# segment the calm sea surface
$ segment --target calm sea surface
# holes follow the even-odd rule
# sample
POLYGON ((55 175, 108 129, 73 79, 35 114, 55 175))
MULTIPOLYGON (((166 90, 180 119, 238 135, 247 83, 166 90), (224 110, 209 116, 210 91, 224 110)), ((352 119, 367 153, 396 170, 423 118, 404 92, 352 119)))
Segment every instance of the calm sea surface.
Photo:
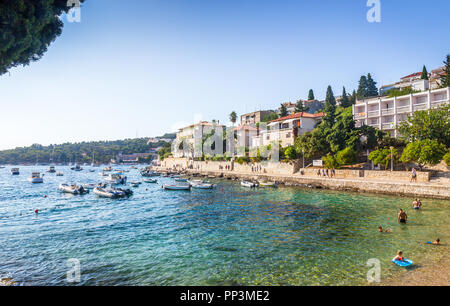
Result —
MULTIPOLYGON (((11 176, 8 167, 0 170, 0 277, 11 277, 22 285, 66 285, 67 262, 68 258, 77 258, 81 263, 81 285, 351 285, 366 284, 367 259, 378 258, 381 262, 383 279, 395 275, 402 269, 389 262, 399 248, 418 265, 437 259, 449 250, 448 246, 435 247, 424 243, 439 237, 447 245, 450 240, 450 201, 423 199, 423 211, 412 211, 410 199, 376 195, 367 195, 282 187, 275 189, 245 189, 236 182, 215 179, 219 186, 214 190, 194 190, 190 192, 163 191, 160 184, 172 182, 171 178, 159 178, 158 185, 143 183, 130 198, 118 200, 102 199, 91 193, 84 196, 73 196, 60 193, 57 189, 60 182, 96 183, 101 180, 98 167, 95 173, 71 171, 68 167, 57 167, 65 176, 45 175, 43 184, 32 185, 27 180, 32 170, 45 171, 48 167, 20 167, 21 176, 11 176), (398 208, 404 208, 409 216, 409 224, 401 226, 395 221, 398 208), (377 233, 378 225, 393 228, 393 233, 377 233), (33 212, 39 208, 39 215, 33 212)), ((130 169, 128 181, 140 179, 138 171, 130 169)))

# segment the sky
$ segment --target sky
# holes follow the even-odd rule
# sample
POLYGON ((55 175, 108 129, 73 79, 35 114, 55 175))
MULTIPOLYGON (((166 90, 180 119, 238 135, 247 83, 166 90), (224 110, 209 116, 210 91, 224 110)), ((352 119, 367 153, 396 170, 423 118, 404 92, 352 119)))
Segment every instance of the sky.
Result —
POLYGON ((261 109, 275 109, 283 102, 307 98, 309 89, 313 89, 317 98, 324 99, 327 86, 331 85, 336 95, 340 95, 344 85, 349 93, 356 88, 360 76, 370 72, 379 86, 397 81, 403 76, 420 71, 425 64, 429 71, 442 65, 445 55, 450 53, 449 18, 450 0, 381 0, 381 22, 369 23, 366 17, 368 11, 367 0, 318 0, 312 1, 236 0, 87 0, 81 9, 81 23, 69 23, 64 15, 65 26, 62 35, 54 42, 41 60, 25 67, 20 66, 0 77, 0 150, 39 143, 45 145, 71 142, 120 139, 158 136, 199 120, 218 120, 222 123, 229 123, 229 113, 236 111, 238 115, 261 109))

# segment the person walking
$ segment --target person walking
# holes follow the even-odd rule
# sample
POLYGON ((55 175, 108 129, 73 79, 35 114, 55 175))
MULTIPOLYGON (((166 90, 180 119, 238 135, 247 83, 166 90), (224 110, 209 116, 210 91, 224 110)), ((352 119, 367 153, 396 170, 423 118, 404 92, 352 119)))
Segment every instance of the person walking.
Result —
POLYGON ((415 168, 412 168, 411 179, 410 183, 411 182, 417 182, 417 173, 415 168))

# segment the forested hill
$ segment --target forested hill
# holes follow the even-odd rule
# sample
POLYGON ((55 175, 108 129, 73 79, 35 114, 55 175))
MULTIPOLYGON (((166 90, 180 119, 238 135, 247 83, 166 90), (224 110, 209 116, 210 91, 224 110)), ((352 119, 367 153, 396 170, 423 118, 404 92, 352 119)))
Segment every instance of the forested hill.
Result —
POLYGON ((22 147, 9 150, 0 151, 0 164, 15 164, 36 163, 36 159, 40 163, 50 163, 53 150, 54 148, 53 163, 86 163, 91 163, 94 154, 96 163, 107 163, 118 154, 147 153, 152 149, 163 146, 167 143, 163 141, 153 142, 148 142, 150 138, 137 138, 135 139, 130 139, 111 141, 81 142, 82 143, 67 143, 56 145, 44 146, 37 144, 27 147, 22 147))

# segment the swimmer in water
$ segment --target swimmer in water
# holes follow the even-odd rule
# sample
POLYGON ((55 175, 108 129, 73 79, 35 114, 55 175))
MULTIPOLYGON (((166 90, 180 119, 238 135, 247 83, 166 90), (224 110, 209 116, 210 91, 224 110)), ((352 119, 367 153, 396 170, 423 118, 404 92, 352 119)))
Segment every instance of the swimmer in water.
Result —
POLYGON ((379 226, 378 229, 379 232, 390 232, 393 230, 390 228, 386 228, 388 229, 383 230, 381 226, 379 226))
POLYGON ((392 260, 397 261, 397 260, 400 261, 405 261, 404 257, 403 256, 403 252, 399 250, 397 253, 397 256, 393 258, 395 259, 392 260))

